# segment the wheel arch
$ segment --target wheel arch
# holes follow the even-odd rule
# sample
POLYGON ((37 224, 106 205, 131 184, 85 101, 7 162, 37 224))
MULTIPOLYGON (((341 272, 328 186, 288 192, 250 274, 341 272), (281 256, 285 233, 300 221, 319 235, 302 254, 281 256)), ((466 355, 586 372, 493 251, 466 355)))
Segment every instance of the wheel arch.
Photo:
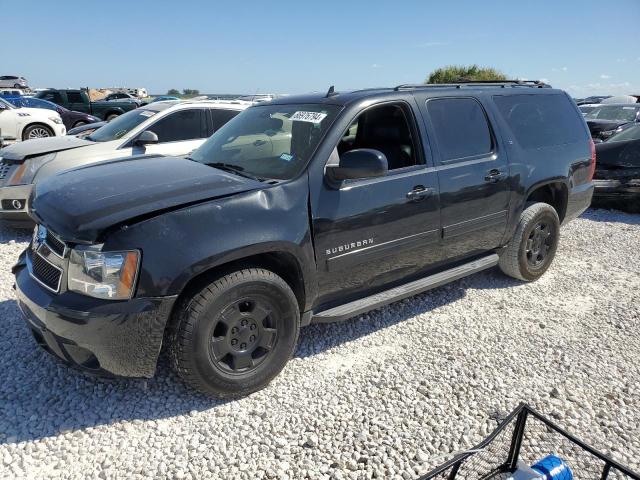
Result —
POLYGON ((547 203, 555 209, 562 224, 565 217, 567 209, 569 192, 569 187, 564 179, 552 179, 533 185, 527 192, 523 206, 523 209, 528 202, 542 202, 547 203))

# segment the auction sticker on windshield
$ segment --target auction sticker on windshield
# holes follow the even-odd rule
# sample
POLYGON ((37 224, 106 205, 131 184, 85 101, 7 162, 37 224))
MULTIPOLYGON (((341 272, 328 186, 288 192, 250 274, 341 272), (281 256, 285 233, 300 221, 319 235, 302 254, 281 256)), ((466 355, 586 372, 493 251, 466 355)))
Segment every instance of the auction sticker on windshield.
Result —
POLYGON ((314 112, 296 111, 290 118, 290 120, 295 121, 301 121, 308 122, 316 124, 323 122, 322 121, 327 115, 326 113, 318 112, 314 112))

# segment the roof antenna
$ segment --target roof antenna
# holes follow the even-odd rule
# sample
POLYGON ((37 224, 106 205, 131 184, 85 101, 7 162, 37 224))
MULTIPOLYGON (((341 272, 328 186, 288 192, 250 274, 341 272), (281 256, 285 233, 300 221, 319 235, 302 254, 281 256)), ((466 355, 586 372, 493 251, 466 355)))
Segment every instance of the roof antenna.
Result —
POLYGON ((326 95, 325 98, 328 98, 336 94, 335 91, 334 87, 335 86, 331 85, 328 90, 326 95))

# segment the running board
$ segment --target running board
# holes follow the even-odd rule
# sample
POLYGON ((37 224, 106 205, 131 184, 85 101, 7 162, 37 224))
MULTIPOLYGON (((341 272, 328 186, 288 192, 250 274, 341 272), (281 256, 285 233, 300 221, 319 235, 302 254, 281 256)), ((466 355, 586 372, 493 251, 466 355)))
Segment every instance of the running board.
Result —
POLYGON ((325 323, 342 321, 360 314, 440 286, 494 266, 498 264, 499 258, 497 254, 492 254, 488 256, 430 276, 363 298, 355 301, 313 314, 311 323, 325 323))

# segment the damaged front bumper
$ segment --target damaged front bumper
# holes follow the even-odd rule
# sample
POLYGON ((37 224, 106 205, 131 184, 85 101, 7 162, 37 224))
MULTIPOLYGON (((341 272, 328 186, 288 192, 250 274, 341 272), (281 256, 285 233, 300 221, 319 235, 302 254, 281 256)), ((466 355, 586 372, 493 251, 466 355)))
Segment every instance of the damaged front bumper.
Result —
POLYGON ((136 298, 126 301, 113 301, 96 299, 68 291, 60 294, 51 293, 31 277, 24 252, 13 269, 16 280, 15 288, 19 307, 37 343, 48 352, 64 362, 94 374, 129 377, 153 377, 166 326, 176 297, 136 298))

